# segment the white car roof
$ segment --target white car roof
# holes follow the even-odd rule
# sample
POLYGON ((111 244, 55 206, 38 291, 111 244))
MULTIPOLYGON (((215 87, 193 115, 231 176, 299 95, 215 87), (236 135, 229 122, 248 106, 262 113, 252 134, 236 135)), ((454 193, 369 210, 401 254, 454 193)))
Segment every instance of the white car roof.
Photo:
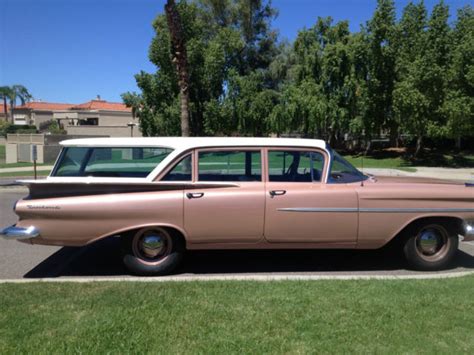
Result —
MULTIPOLYGON (((145 178, 100 177, 64 177, 48 176, 46 181, 50 182, 67 183, 115 183, 119 182, 124 183, 130 183, 153 182, 156 176, 180 155, 184 151, 195 148, 218 147, 266 146, 283 147, 319 148, 327 151, 328 148, 323 140, 311 139, 287 138, 264 138, 242 137, 142 137, 135 138, 131 137, 127 138, 89 138, 65 140, 59 143, 65 147, 162 147, 174 149, 173 151, 157 165, 153 171, 145 178)), ((31 180, 27 183, 34 183, 31 180)))
POLYGON ((92 138, 76 139, 61 141, 60 144, 67 147, 166 147, 181 151, 194 148, 213 147, 250 146, 261 146, 304 147, 325 149, 326 145, 325 141, 317 139, 285 138, 264 138, 242 137, 143 137, 135 138, 132 137, 128 138, 92 138))

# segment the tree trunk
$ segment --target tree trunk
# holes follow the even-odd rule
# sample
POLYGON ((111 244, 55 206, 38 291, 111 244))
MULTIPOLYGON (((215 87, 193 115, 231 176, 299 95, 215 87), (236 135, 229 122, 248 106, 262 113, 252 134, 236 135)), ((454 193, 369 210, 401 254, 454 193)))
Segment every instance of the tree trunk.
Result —
POLYGON ((8 109, 7 100, 5 96, 3 98, 3 105, 4 109, 5 117, 6 122, 8 122, 8 109))
POLYGON ((399 141, 398 136, 399 138, 398 130, 398 126, 396 123, 392 123, 390 129, 389 136, 390 142, 390 146, 398 148, 399 146, 399 141))
POLYGON ((14 124, 14 117, 13 112, 14 108, 14 104, 13 100, 10 100, 10 118, 11 124, 14 124))
POLYGON ((189 90, 182 87, 180 87, 180 107, 181 113, 180 118, 181 128, 181 136, 186 137, 190 136, 189 113, 189 90))
POLYGON ((364 155, 366 156, 371 153, 372 147, 372 141, 371 137, 367 137, 369 138, 366 141, 366 147, 364 155))
POLYGON ((457 136, 455 140, 455 143, 456 149, 461 150, 462 146, 462 140, 460 136, 457 136))
POLYGON ((180 89, 181 129, 181 136, 190 136, 189 109, 189 80, 186 45, 183 33, 181 19, 174 0, 167 0, 165 7, 166 16, 173 50, 173 58, 172 60, 175 65, 178 76, 178 82, 180 89))
POLYGON ((419 154, 422 148, 423 138, 423 136, 421 135, 417 137, 416 148, 414 155, 415 158, 418 157, 419 154))

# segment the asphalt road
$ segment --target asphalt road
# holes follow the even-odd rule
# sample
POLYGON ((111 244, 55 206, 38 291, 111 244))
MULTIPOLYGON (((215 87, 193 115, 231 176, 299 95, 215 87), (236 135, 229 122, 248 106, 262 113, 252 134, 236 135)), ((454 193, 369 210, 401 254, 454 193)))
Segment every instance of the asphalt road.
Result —
MULTIPOLYGON (((182 266, 175 274, 184 276, 197 275, 295 275, 415 275, 421 273, 406 270, 402 259, 392 251, 382 249, 373 251, 341 251, 323 250, 313 251, 309 250, 299 251, 202 251, 188 252, 182 266)), ((119 239, 108 239, 83 248, 38 246, 0 239, 0 279, 40 278, 85 277, 99 278, 103 276, 112 277, 122 277, 128 274, 121 261, 119 239)), ((13 203, 26 194, 15 188, 0 188, 0 227, 16 223, 16 217, 12 210, 13 203)), ((451 269, 442 272, 458 272, 474 270, 474 243, 461 243, 461 248, 451 269)))

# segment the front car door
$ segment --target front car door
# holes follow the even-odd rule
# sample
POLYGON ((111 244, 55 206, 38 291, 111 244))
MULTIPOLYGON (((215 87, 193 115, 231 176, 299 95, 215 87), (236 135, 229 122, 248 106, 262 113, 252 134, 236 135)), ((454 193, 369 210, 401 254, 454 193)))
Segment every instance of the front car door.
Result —
POLYGON ((271 243, 284 242, 309 242, 314 243, 355 245, 357 239, 358 217, 358 200, 354 184, 325 184, 326 177, 325 173, 329 158, 326 152, 315 149, 284 149, 276 148, 267 150, 267 169, 265 223, 265 239, 271 243))
POLYGON ((214 149, 203 149, 195 151, 195 182, 226 182, 238 185, 233 187, 215 187, 207 189, 195 189, 185 191, 184 202, 184 227, 191 243, 251 243, 263 240, 265 194, 262 170, 262 151, 259 147, 254 149, 246 148, 216 148, 214 149))

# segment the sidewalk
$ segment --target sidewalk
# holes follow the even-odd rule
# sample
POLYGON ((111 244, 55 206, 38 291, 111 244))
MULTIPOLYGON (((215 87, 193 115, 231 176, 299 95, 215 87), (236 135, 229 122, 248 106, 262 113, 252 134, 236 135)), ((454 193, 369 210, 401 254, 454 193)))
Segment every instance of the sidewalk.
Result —
MULTIPOLYGON (((0 168, 0 174, 3 173, 23 172, 33 172, 34 170, 33 166, 29 166, 25 167, 21 167, 5 168, 0 168)), ((48 171, 52 169, 54 167, 52 166, 45 166, 41 165, 43 166, 37 166, 37 171, 48 171)))

